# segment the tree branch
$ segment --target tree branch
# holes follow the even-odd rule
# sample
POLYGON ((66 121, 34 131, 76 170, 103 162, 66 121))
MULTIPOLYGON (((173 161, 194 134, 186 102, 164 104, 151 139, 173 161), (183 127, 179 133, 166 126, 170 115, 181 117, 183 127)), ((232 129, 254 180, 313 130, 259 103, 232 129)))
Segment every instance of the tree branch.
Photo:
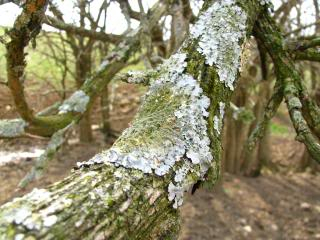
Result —
POLYGON ((37 36, 41 29, 41 25, 43 17, 47 7, 47 1, 39 0, 28 0, 24 6, 22 13, 18 17, 15 22, 13 28, 7 33, 10 37, 10 41, 6 45, 7 52, 6 56, 7 62, 7 72, 8 86, 11 91, 17 110, 20 115, 25 121, 32 122, 34 118, 32 111, 29 107, 26 101, 24 94, 24 87, 23 87, 25 63, 25 54, 24 49, 29 43, 33 39, 37 36))
POLYGON ((50 16, 46 16, 44 23, 49 25, 60 30, 66 31, 67 32, 71 34, 76 34, 82 36, 88 37, 93 39, 101 41, 105 41, 113 43, 119 43, 123 38, 124 37, 119 35, 113 34, 108 34, 104 32, 100 32, 79 27, 69 24, 50 16))

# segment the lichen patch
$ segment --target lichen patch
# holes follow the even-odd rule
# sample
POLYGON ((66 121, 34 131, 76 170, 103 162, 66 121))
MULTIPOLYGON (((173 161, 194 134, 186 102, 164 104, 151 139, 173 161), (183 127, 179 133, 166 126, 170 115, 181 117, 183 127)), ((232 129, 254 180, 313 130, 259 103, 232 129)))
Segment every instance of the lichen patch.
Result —
POLYGON ((80 90, 79 90, 75 92, 69 97, 69 98, 65 100, 61 106, 59 108, 59 114, 62 114, 70 112, 74 112, 83 113, 85 112, 87 108, 87 104, 89 103, 90 99, 90 98, 84 91, 80 90))
POLYGON ((204 55, 206 59, 206 63, 211 66, 216 65, 220 81, 232 90, 234 90, 234 82, 235 82, 240 64, 241 47, 240 42, 245 36, 246 23, 247 17, 246 13, 238 6, 236 4, 234 0, 220 1, 216 2, 203 13, 191 30, 191 36, 194 38, 199 39, 198 46, 199 44, 198 51, 204 55))
POLYGON ((221 133, 223 122, 223 120, 225 112, 225 103, 221 102, 219 102, 219 114, 214 116, 214 120, 213 118, 214 124, 214 128, 218 134, 222 134, 221 133))
POLYGON ((28 123, 21 119, 13 119, 11 120, 1 120, 0 123, 0 136, 6 138, 12 138, 20 136, 24 134, 25 133, 25 129, 28 125, 28 123))

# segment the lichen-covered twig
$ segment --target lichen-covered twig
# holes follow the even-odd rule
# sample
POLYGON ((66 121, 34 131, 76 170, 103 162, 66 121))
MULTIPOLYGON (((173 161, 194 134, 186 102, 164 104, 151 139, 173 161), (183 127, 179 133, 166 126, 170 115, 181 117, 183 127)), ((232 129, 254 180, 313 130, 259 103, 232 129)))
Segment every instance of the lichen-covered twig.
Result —
POLYGON ((289 51, 283 46, 284 39, 274 21, 267 13, 262 13, 255 26, 255 34, 259 40, 267 50, 273 61, 275 66, 277 79, 278 84, 283 86, 284 90, 283 94, 284 94, 292 122, 297 134, 297 139, 305 144, 310 153, 314 159, 320 162, 320 146, 318 140, 313 135, 310 129, 315 126, 311 125, 318 119, 319 121, 320 115, 310 113, 319 113, 317 105, 314 109, 310 109, 310 103, 308 106, 308 101, 312 101, 308 97, 306 90, 302 83, 301 78, 295 67, 289 51), (314 117, 313 121, 307 121, 306 115, 314 117))
POLYGON ((155 79, 160 73, 156 70, 149 69, 145 71, 130 71, 127 73, 121 73, 116 75, 113 80, 116 81, 121 81, 134 84, 141 84, 147 86, 150 84, 151 80, 155 79))
POLYGON ((42 176, 47 167, 48 162, 55 156, 58 151, 66 141, 68 138, 68 136, 72 130, 75 123, 73 121, 71 124, 53 134, 44 153, 42 153, 40 157, 37 158, 34 165, 29 173, 20 181, 19 185, 20 189, 26 187, 29 183, 35 179, 37 179, 42 176))
POLYGON ((319 50, 313 49, 307 49, 302 51, 298 50, 293 52, 293 56, 295 60, 303 60, 307 61, 320 62, 320 54, 319 50))
POLYGON ((28 124, 28 123, 21 119, 12 119, 10 120, 0 120, 0 138, 12 138, 21 137, 25 136, 25 132, 24 130, 28 124))
POLYGON ((291 78, 284 79, 284 87, 285 85, 284 93, 286 101, 292 122, 295 129, 297 133, 297 140, 304 143, 313 159, 320 163, 320 145, 317 139, 313 135, 309 128, 307 123, 303 116, 302 111, 302 104, 299 98, 299 94, 294 82, 291 78))
POLYGON ((263 137, 267 127, 271 119, 273 118, 277 111, 283 99, 283 88, 282 83, 278 82, 276 82, 273 93, 265 108, 262 120, 258 123, 256 127, 252 132, 246 142, 244 149, 247 151, 252 151, 256 145, 259 140, 263 137))

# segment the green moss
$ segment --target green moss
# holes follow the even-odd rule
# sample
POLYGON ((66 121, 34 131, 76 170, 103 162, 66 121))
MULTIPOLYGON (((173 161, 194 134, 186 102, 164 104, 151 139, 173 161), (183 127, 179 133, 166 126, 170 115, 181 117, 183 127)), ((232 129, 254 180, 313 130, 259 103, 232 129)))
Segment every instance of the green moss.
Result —
POLYGON ((151 95, 147 96, 139 112, 135 118, 132 123, 132 127, 128 129, 124 133, 117 141, 115 145, 120 148, 123 148, 124 152, 128 152, 135 149, 135 147, 143 145, 148 146, 156 146, 157 144, 161 144, 166 140, 171 140, 173 136, 172 136, 175 125, 175 118, 174 113, 178 108, 182 100, 181 98, 174 97, 173 93, 171 92, 170 85, 165 85, 159 89, 151 95))

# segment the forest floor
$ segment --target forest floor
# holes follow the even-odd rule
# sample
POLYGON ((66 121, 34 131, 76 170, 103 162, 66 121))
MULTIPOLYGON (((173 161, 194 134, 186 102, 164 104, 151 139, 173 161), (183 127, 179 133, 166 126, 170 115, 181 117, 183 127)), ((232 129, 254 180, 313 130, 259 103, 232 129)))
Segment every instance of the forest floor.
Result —
MULTIPOLYGON (((308 171, 301 173, 294 172, 291 167, 302 156, 303 146, 284 134, 272 136, 271 142, 272 146, 272 160, 280 166, 282 171, 275 173, 264 171, 262 175, 256 178, 249 178, 225 174, 223 184, 212 190, 199 189, 193 196, 188 193, 181 211, 182 215, 182 227, 180 240, 196 240, 227 239, 233 240, 250 239, 290 239, 305 240, 320 239, 320 174, 312 174, 308 171)), ((25 190, 17 189, 17 185, 34 164, 35 158, 28 156, 13 157, 8 163, 1 162, 2 153, 17 152, 32 152, 36 149, 44 149, 49 140, 36 138, 28 138, 9 140, 0 140, 0 205, 15 197, 21 196, 35 187, 42 188, 68 175, 78 161, 85 161, 98 152, 110 146, 114 139, 104 142, 100 130, 94 130, 95 143, 87 144, 77 142, 76 132, 71 136, 67 145, 63 147, 49 166, 45 176, 29 185, 25 190)), ((139 90, 127 86, 119 88, 113 100, 114 106, 111 112, 111 126, 113 130, 119 132, 128 126, 139 104, 139 90)), ((10 103, 0 100, 1 118, 14 116, 10 103)), ((34 99, 35 105, 40 99, 34 99)), ((5 94, 0 95, 7 99, 5 94)), ((98 114, 100 110, 95 110, 98 114)))

